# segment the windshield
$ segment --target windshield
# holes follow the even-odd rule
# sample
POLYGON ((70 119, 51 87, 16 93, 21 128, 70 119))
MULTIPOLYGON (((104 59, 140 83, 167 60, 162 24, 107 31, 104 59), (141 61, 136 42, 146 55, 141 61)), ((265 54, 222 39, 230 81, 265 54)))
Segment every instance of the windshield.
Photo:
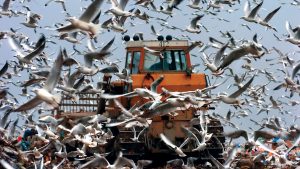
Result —
POLYGON ((185 71, 187 67, 186 65, 186 61, 185 52, 181 50, 166 50, 168 51, 164 51, 163 54, 164 58, 162 58, 156 55, 150 54, 152 53, 145 52, 144 65, 144 70, 147 71, 185 71))

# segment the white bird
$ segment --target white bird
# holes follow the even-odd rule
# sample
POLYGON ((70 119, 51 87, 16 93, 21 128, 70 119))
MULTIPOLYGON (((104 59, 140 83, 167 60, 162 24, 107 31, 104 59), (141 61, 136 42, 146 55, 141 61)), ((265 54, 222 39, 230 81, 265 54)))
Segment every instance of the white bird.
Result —
POLYGON ((196 17, 192 19, 190 25, 186 28, 186 32, 187 31, 191 33, 197 33, 199 34, 201 32, 200 27, 200 25, 196 23, 205 15, 199 15, 197 16, 196 17))
POLYGON ((50 2, 54 1, 55 2, 60 3, 62 6, 64 11, 66 11, 65 1, 63 0, 50 0, 44 4, 46 5, 44 6, 48 6, 50 2))
POLYGON ((177 6, 182 2, 184 1, 182 0, 173 0, 169 2, 167 6, 167 7, 164 8, 163 6, 160 6, 160 10, 157 10, 165 14, 172 16, 173 12, 173 8, 177 8, 178 10, 177 6))
POLYGON ((249 22, 253 22, 257 23, 258 22, 257 17, 257 13, 258 11, 261 7, 263 3, 263 1, 260 3, 250 11, 250 4, 249 0, 247 0, 245 4, 244 9, 245 16, 241 17, 241 19, 243 19, 249 22))
POLYGON ((11 16, 12 14, 11 9, 10 11, 9 7, 11 0, 4 0, 2 7, 2 10, 0 12, 0 17, 2 15, 11 16))
POLYGON ((209 61, 207 56, 203 51, 203 61, 205 66, 215 75, 219 75, 223 73, 225 71, 223 70, 218 70, 218 68, 222 59, 223 59, 224 55, 224 53, 228 45, 228 43, 226 44, 220 48, 216 55, 215 54, 214 61, 212 63, 209 61))
POLYGON ((190 2, 187 6, 191 7, 190 8, 199 10, 202 8, 199 6, 200 0, 190 0, 190 2))
POLYGON ((32 64, 32 59, 40 54, 41 54, 45 47, 46 43, 46 37, 42 34, 37 43, 37 46, 33 51, 26 55, 25 56, 21 50, 22 50, 20 45, 14 37, 10 37, 9 35, 8 39, 9 43, 12 48, 16 53, 17 54, 16 56, 20 63, 32 64))
POLYGON ((224 103, 231 104, 235 104, 239 105, 240 104, 240 100, 236 98, 239 96, 248 88, 254 79, 255 75, 244 85, 244 86, 240 88, 235 92, 228 96, 226 95, 219 95, 218 98, 219 99, 223 101, 224 103))
POLYGON ((181 151, 182 146, 178 147, 171 142, 162 132, 160 135, 160 137, 164 143, 174 151, 181 157, 185 157, 186 155, 187 154, 183 153, 182 149, 181 151))
POLYGON ((291 43, 299 46, 300 44, 300 26, 297 26, 297 27, 293 29, 288 21, 286 21, 286 30, 288 31, 289 35, 289 37, 285 40, 291 43))
POLYGON ((63 62, 63 55, 61 49, 57 58, 53 64, 53 65, 43 88, 39 89, 35 89, 33 90, 36 94, 36 96, 32 99, 27 102, 16 109, 13 111, 17 111, 18 112, 28 110, 33 108, 37 106, 43 102, 43 101, 47 103, 49 105, 54 108, 58 108, 61 100, 61 96, 59 95, 55 95, 51 94, 51 93, 55 87, 59 79, 62 66, 63 62))
POLYGON ((26 22, 24 22, 20 23, 27 27, 31 28, 35 28, 38 27, 38 23, 37 25, 38 20, 42 19, 41 18, 41 16, 37 14, 33 13, 30 11, 27 12, 26 22))
POLYGON ((262 20, 263 19, 258 19, 258 23, 261 25, 274 30, 277 31, 276 28, 275 28, 268 24, 270 23, 268 23, 274 15, 278 12, 281 7, 281 6, 272 11, 262 20))
POLYGON ((120 0, 120 2, 117 1, 119 0, 110 0, 112 5, 112 7, 106 12, 105 13, 111 12, 113 14, 117 17, 120 16, 134 16, 134 14, 128 11, 124 11, 126 6, 128 2, 128 0, 120 0))
POLYGON ((100 10, 100 8, 104 0, 96 0, 92 2, 85 11, 78 19, 74 17, 67 18, 66 20, 71 22, 69 23, 71 24, 58 28, 57 31, 59 32, 63 32, 61 33, 68 32, 73 32, 79 29, 80 30, 87 32, 90 36, 90 37, 94 38, 99 32, 101 27, 99 24, 96 24, 92 23, 93 19, 96 17, 100 10))

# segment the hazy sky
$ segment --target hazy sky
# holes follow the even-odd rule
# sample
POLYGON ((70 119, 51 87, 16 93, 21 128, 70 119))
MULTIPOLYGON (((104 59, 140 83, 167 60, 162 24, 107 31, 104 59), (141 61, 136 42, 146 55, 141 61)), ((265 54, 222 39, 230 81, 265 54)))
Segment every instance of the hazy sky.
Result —
MULTIPOLYGON (((163 35, 169 34, 180 39, 186 39, 181 35, 186 35, 190 37, 192 41, 201 41, 208 44, 208 37, 214 37, 226 43, 228 39, 221 37, 220 31, 229 31, 236 40, 245 39, 250 41, 256 32, 261 39, 260 42, 270 50, 273 46, 279 49, 284 53, 296 53, 289 56, 296 61, 300 60, 299 55, 300 48, 285 41, 277 41, 273 34, 283 38, 287 32, 285 28, 285 22, 289 21, 293 27, 299 25, 300 7, 291 5, 292 0, 265 0, 263 5, 259 13, 260 17, 265 17, 269 12, 280 6, 282 7, 277 14, 271 19, 270 24, 274 26, 278 31, 267 30, 260 25, 247 22, 239 18, 244 15, 243 10, 246 1, 241 0, 241 4, 237 3, 231 7, 224 5, 220 12, 216 12, 216 16, 203 12, 208 7, 205 5, 201 5, 204 9, 197 11, 187 7, 188 1, 184 1, 178 6, 180 10, 174 10, 174 16, 168 18, 168 23, 163 23, 171 26, 175 26, 184 29, 189 25, 191 19, 196 16, 193 13, 206 15, 199 22, 209 30, 209 32, 202 28, 201 34, 193 34, 176 30, 170 30, 160 25, 161 21, 151 17, 149 25, 137 18, 133 19, 127 19, 125 26, 128 30, 127 34, 131 36, 135 33, 143 31, 144 39, 155 39, 155 36, 151 34, 150 26, 154 25, 155 29, 163 35), (248 24, 252 31, 249 30, 240 24, 248 24), (230 22, 220 20, 223 18, 230 22), (229 9, 234 11, 229 13, 229 9)), ((17 29, 20 28, 18 31, 23 33, 28 36, 30 41, 36 42, 40 35, 40 33, 44 33, 48 39, 58 44, 47 43, 47 48, 45 51, 52 59, 55 58, 60 47, 65 47, 71 54, 73 51, 72 44, 51 36, 59 34, 53 25, 56 23, 62 23, 67 24, 66 15, 62 10, 61 4, 53 2, 46 7, 44 5, 46 1, 42 0, 32 0, 23 4, 19 3, 18 0, 12 2, 10 8, 19 11, 27 11, 22 5, 28 6, 32 12, 42 15, 42 19, 38 22, 41 28, 37 28, 37 33, 32 29, 24 26, 20 23, 25 21, 26 16, 22 15, 10 18, 3 16, 0 20, 0 31, 7 31, 11 28, 17 29), (44 27, 52 27, 52 30, 46 29, 44 27)), ((264 112, 259 115, 255 115, 259 109, 255 107, 244 105, 243 110, 249 108, 254 112, 249 117, 243 118, 233 118, 233 122, 242 129, 246 129, 250 126, 256 129, 259 127, 250 122, 250 118, 258 120, 266 117, 279 116, 289 125, 293 124, 294 115, 300 115, 298 111, 299 106, 290 107, 292 106, 283 105, 285 110, 292 113, 281 115, 278 110, 271 110, 268 116, 264 112)), ((263 69, 273 72, 278 81, 283 81, 284 74, 276 69, 283 69, 282 64, 275 64, 279 61, 277 52, 272 51, 271 54, 266 54, 260 59, 251 61, 254 68, 263 69), (266 62, 265 59, 272 59, 277 57, 274 61, 266 62), (269 64, 276 63, 273 65, 269 64)), ((124 64, 125 54, 125 46, 121 39, 123 35, 112 31, 103 30, 103 33, 98 36, 99 43, 95 45, 99 46, 108 42, 114 35, 116 39, 113 46, 117 48, 110 60, 121 59, 120 67, 122 68, 124 64)), ((72 16, 79 17, 82 13, 81 9, 89 4, 91 1, 65 0, 68 13, 72 16)), ((7 60, 17 60, 13 57, 14 53, 6 40, 0 40, 0 48, 1 66, 7 60)), ((273 91, 272 89, 280 83, 271 83, 268 86, 269 90, 268 95, 287 103, 288 99, 280 97, 290 93, 283 90, 273 91)), ((140 7, 134 6, 135 1, 130 0, 125 9, 139 8, 142 12, 146 11, 148 15, 165 19, 167 15, 140 7)), ((215 94, 222 92, 233 93, 237 88, 232 86, 228 91, 227 86, 233 82, 233 78, 230 78, 224 85, 212 92, 215 94)), ((233 107, 221 103, 216 106, 215 114, 225 115, 229 109, 236 111, 233 107)), ((230 66, 236 74, 242 75, 246 70, 240 67, 245 61, 241 60, 234 63, 230 66)), ((102 7, 102 14, 100 18, 100 24, 107 20, 111 16, 103 13, 112 6, 105 1, 102 7)), ((20 103, 26 102, 28 98, 18 96, 21 92, 20 88, 9 86, 12 93, 19 99, 20 103)), ((191 53, 198 57, 192 57, 193 64, 199 63, 203 64, 200 58, 202 54, 197 47, 191 53)), ((253 80, 253 85, 263 85, 269 81, 261 74, 253 80)), ((28 78, 27 72, 23 70, 21 78, 15 77, 11 80, 15 82, 19 80, 23 81, 28 78)), ((81 44, 76 45, 76 48, 82 51, 86 50, 86 39, 83 39, 81 44)), ((211 48, 204 52, 207 54, 216 53, 217 49, 211 48)), ((162 1, 155 0, 155 4, 158 8, 162 3, 162 1)), ((203 65, 196 68, 202 73, 205 67, 203 65)), ((269 96, 265 98, 265 104, 270 105, 269 96)), ((82 56, 76 55, 72 57, 81 60, 82 56)), ((299 95, 296 94, 292 99, 299 100, 299 95)), ((208 70, 204 72, 212 77, 208 70)), ((256 5, 251 1, 251 8, 256 5)), ((226 130, 233 130, 229 126, 226 130)), ((223 81, 223 79, 218 79, 217 82, 223 81)), ((216 80, 211 78, 211 83, 216 80)), ((300 119, 295 123, 300 124, 300 119)), ((226 53, 231 51, 227 48, 226 53)), ((208 10, 213 12, 213 8, 208 10)), ((291 73, 291 68, 288 69, 291 73)))

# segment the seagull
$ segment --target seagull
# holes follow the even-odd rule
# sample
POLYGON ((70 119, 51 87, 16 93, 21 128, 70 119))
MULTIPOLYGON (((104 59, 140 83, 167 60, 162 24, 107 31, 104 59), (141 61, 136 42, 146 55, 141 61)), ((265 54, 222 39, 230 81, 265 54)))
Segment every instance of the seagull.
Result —
POLYGON ((196 16, 196 17, 192 19, 190 24, 186 29, 186 31, 191 33, 195 33, 199 34, 201 32, 200 27, 201 26, 196 23, 205 15, 200 15, 196 16))
POLYGON ((248 137, 247 131, 243 130, 234 130, 236 131, 226 132, 222 134, 226 137, 229 137, 230 138, 230 142, 229 144, 231 143, 232 139, 236 139, 240 137, 244 137, 247 142, 249 140, 248 137))
POLYGON ((202 8, 199 6, 200 0, 190 0, 190 2, 187 6, 193 9, 195 9, 200 10, 202 8))
POLYGON ((2 10, 0 12, 0 17, 2 15, 11 16, 12 14, 11 10, 9 10, 9 7, 11 0, 4 0, 2 7, 2 10))
POLYGON ((249 22, 253 22, 256 23, 258 22, 256 16, 257 18, 257 13, 259 9, 260 9, 263 3, 263 1, 260 3, 250 11, 250 4, 249 0, 247 0, 245 4, 244 9, 245 16, 241 17, 241 19, 243 19, 249 22))
POLYGON ((248 88, 254 79, 255 75, 244 85, 244 86, 240 88, 235 92, 228 96, 226 95, 219 95, 217 98, 221 100, 225 103, 230 104, 235 104, 239 105, 240 104, 240 100, 236 98, 239 96, 248 88))
POLYGON ((30 11, 27 12, 26 22, 24 22, 20 23, 27 27, 31 28, 35 28, 38 27, 38 23, 37 25, 38 20, 42 19, 41 18, 41 16, 37 14, 33 13, 30 11))
POLYGON ((268 23, 274 15, 278 12, 281 7, 281 6, 277 8, 268 14, 263 20, 259 19, 258 18, 258 23, 261 25, 266 27, 272 29, 277 32, 276 28, 275 28, 268 24, 270 23, 268 23))
POLYGON ((300 26, 297 27, 293 29, 288 21, 286 21, 286 30, 288 31, 289 35, 289 37, 285 40, 291 43, 299 46, 300 44, 300 26))
POLYGON ((256 140, 261 137, 262 138, 266 139, 267 140, 274 139, 272 138, 278 137, 278 134, 274 133, 274 132, 259 130, 255 131, 254 132, 254 136, 253 134, 254 140, 254 141, 258 141, 256 140))
POLYGON ((168 15, 172 17, 173 12, 173 8, 179 9, 176 7, 182 2, 184 1, 182 0, 173 0, 169 2, 167 6, 167 7, 164 8, 163 6, 160 6, 160 10, 158 10, 158 11, 168 15))
POLYGON ((37 44, 39 43, 40 45, 35 48, 32 52, 26 55, 24 55, 21 51, 21 47, 20 45, 15 38, 11 37, 8 37, 8 39, 9 43, 12 48, 17 54, 16 56, 20 63, 32 64, 32 59, 40 54, 41 54, 45 47, 46 43, 46 39, 44 35, 42 34, 37 44))
POLYGON ((238 48, 230 52, 227 56, 223 58, 223 62, 218 66, 217 70, 222 69, 223 69, 229 65, 234 61, 248 54, 252 54, 254 58, 259 58, 265 54, 265 53, 263 50, 263 49, 260 44, 258 44, 255 42, 250 42, 242 45, 238 48))
POLYGON ((49 105, 54 108, 58 108, 60 103, 61 97, 60 95, 55 95, 51 94, 51 93, 55 87, 59 79, 62 66, 63 62, 63 55, 61 49, 53 65, 43 88, 39 89, 35 89, 33 90, 36 94, 36 96, 32 99, 27 102, 16 109, 14 111, 18 112, 23 111, 29 110, 37 106, 43 102, 43 101, 47 103, 49 105))
POLYGON ((153 0, 138 0, 135 4, 135 5, 139 5, 148 9, 149 9, 148 5, 150 5, 155 12, 157 10, 156 7, 153 2, 155 1, 153 0))
POLYGON ((201 140, 199 140, 197 136, 191 131, 187 128, 183 126, 180 128, 182 128, 184 132, 188 135, 188 138, 186 139, 194 139, 196 142, 197 147, 191 150, 194 151, 201 151, 205 150, 207 145, 206 142, 207 141, 209 140, 205 140, 205 138, 203 134, 206 134, 201 132, 197 133, 200 134, 201 138, 201 140))
POLYGON ((107 11, 105 13, 111 12, 113 14, 117 17, 120 16, 134 16, 134 14, 128 11, 124 11, 125 8, 129 0, 120 0, 120 2, 117 1, 119 0, 110 0, 112 5, 112 7, 107 11))
POLYGON ((78 29, 84 31, 85 31, 93 38, 97 35, 100 30, 100 25, 95 25, 97 24, 92 23, 93 19, 96 17, 100 10, 100 8, 104 0, 95 0, 89 5, 85 11, 78 19, 74 17, 67 18, 66 20, 71 22, 69 23, 71 24, 58 28, 57 31, 62 33, 69 32, 73 32, 77 30, 78 29))
POLYGON ((218 66, 220 65, 220 61, 223 59, 224 55, 224 53, 228 45, 228 43, 227 43, 221 47, 214 58, 214 60, 211 64, 210 61, 209 61, 207 56, 203 51, 203 61, 205 66, 215 75, 219 75, 223 73, 225 71, 223 70, 218 70, 218 66))
POLYGON ((187 155, 185 154, 184 154, 182 150, 181 151, 182 146, 178 147, 171 142, 163 133, 159 133, 161 134, 159 135, 163 142, 174 151, 181 157, 185 157, 187 155))
POLYGON ((44 6, 48 6, 50 2, 54 1, 55 2, 60 3, 62 6, 64 11, 66 11, 65 1, 63 0, 50 0, 44 4, 46 5, 44 6))
POLYGON ((88 133, 87 129, 86 128, 82 123, 79 123, 75 125, 72 129, 68 129, 65 127, 61 125, 60 125, 56 128, 59 128, 70 133, 70 134, 74 136, 77 135, 84 135, 88 133))

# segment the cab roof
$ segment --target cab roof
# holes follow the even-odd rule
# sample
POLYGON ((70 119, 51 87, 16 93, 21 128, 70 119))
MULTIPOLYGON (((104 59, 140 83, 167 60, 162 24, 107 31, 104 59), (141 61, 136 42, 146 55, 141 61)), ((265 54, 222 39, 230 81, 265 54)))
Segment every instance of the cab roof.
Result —
POLYGON ((142 41, 130 41, 126 42, 126 46, 127 48, 130 47, 161 47, 185 47, 189 46, 189 45, 187 40, 178 40, 166 41, 150 40, 146 40, 142 41))

